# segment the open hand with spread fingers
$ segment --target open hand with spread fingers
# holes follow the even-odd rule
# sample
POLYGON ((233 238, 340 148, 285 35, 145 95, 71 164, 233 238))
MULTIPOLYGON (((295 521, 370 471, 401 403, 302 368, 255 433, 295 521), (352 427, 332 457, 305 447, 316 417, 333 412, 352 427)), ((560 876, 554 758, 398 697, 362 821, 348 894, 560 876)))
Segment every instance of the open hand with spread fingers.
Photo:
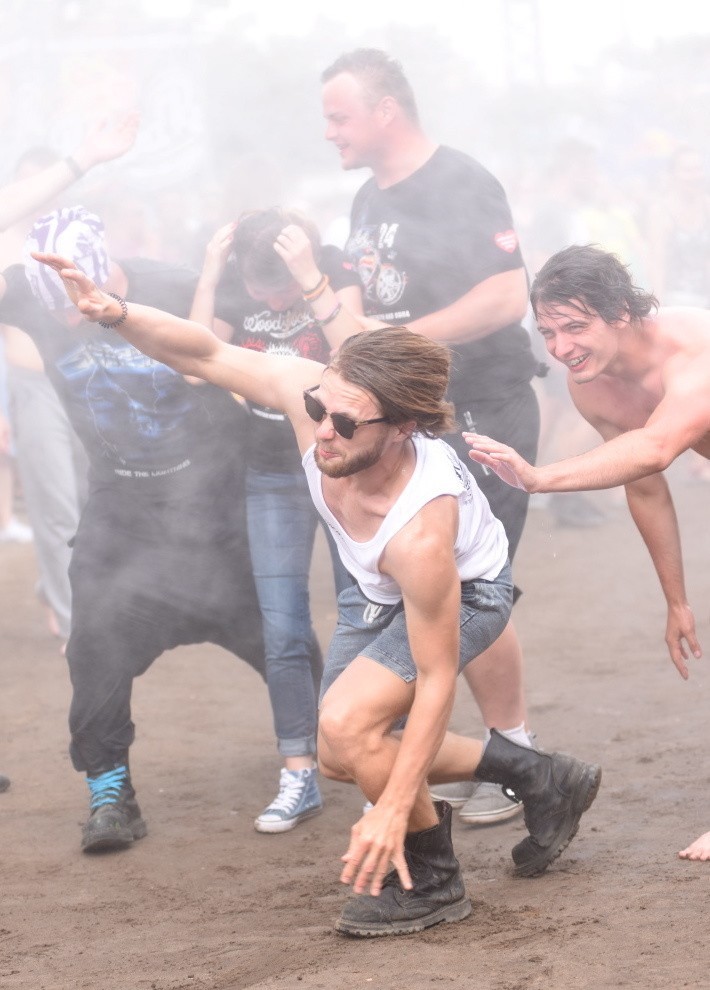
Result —
POLYGON ((463 432, 463 438, 470 445, 469 458, 491 469, 505 482, 512 487, 531 493, 537 491, 536 482, 537 473, 535 467, 526 462, 513 448, 485 436, 474 433, 463 432))
POLYGON ((111 296, 103 292, 95 283, 76 267, 72 261, 59 255, 33 252, 32 257, 54 270, 61 278, 68 296, 86 319, 91 322, 107 321, 114 322, 122 316, 121 304, 111 296))

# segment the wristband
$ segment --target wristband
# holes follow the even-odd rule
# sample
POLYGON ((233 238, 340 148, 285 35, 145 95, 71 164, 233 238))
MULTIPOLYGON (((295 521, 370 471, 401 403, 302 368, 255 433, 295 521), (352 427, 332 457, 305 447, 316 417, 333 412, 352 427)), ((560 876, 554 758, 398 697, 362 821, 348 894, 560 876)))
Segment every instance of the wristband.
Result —
POLYGON ((107 329, 115 328, 125 322, 128 314, 126 301, 121 297, 115 293, 108 293, 108 295, 118 301, 122 310, 121 316, 115 321, 110 323, 102 321, 98 321, 100 326, 107 329))
POLYGON ((304 301, 311 302, 320 297, 329 285, 329 277, 324 274, 316 286, 312 289, 308 291, 304 291, 302 294, 304 301))
POLYGON ((342 309, 342 304, 338 301, 335 307, 327 316, 322 319, 317 319, 317 321, 321 327, 325 327, 338 317, 342 309))

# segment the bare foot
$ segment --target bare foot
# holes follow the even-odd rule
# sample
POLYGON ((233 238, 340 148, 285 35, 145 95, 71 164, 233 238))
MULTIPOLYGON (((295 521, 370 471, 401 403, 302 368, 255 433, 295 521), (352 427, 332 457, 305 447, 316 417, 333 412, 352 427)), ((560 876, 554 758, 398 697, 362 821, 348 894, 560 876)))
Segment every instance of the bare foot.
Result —
POLYGON ((687 859, 707 861, 710 860, 710 832, 706 832, 701 836, 687 848, 679 852, 679 857, 687 859))

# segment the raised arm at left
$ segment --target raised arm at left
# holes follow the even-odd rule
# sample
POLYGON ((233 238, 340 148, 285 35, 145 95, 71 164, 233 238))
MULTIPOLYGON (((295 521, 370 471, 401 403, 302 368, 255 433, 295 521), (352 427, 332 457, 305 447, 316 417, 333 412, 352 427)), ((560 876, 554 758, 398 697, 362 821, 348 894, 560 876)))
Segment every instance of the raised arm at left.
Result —
POLYGON ((37 260, 52 267, 61 277, 70 298, 88 321, 106 324, 145 354, 185 375, 198 377, 264 405, 284 411, 291 419, 301 451, 305 450, 313 439, 313 424, 305 412, 301 391, 320 381, 324 365, 303 358, 266 354, 226 344, 203 326, 150 307, 125 302, 105 293, 67 259, 56 255, 34 254, 37 260))
POLYGON ((120 157, 132 147, 138 130, 139 116, 137 112, 129 112, 114 121, 102 120, 91 127, 74 153, 33 175, 12 182, 0 189, 0 231, 6 229, 43 206, 48 201, 78 180, 83 174, 96 165, 120 157))

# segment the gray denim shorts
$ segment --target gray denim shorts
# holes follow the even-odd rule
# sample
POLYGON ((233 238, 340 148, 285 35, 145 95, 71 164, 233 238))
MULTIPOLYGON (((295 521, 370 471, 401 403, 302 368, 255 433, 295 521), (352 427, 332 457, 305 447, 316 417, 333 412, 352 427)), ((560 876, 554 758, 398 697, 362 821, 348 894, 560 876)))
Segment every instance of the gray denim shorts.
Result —
MULTIPOLYGON (((403 604, 383 605, 371 602, 365 597, 356 583, 342 590, 338 598, 338 623, 328 650, 321 683, 320 699, 343 670, 358 656, 367 657, 381 664, 408 683, 416 679, 417 673, 409 643, 403 604)), ((506 564, 493 581, 472 580, 461 583, 460 643, 459 671, 486 649, 499 637, 509 620, 512 604, 513 587, 510 564, 506 564)))

